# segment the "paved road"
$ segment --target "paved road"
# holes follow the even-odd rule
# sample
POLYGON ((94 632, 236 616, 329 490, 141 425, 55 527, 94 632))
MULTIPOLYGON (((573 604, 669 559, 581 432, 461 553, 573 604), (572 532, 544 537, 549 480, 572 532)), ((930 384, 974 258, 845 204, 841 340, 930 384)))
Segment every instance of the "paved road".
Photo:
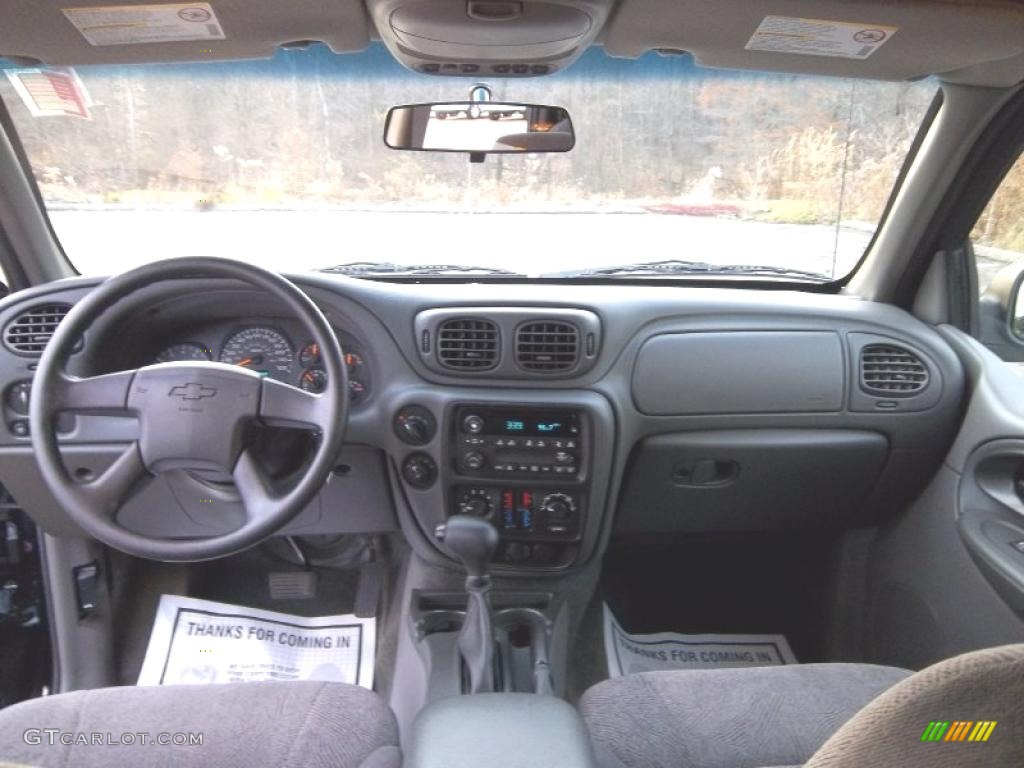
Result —
MULTIPOLYGON (((109 274, 157 259, 183 255, 217 255, 241 258, 278 271, 302 271, 350 261, 384 261, 494 266, 530 274, 619 264, 639 260, 681 259, 726 264, 762 264, 832 274, 836 229, 821 225, 773 224, 742 220, 634 212, 557 214, 533 213, 439 213, 378 210, 279 211, 112 210, 54 210, 50 216, 72 262, 85 274, 109 274)), ((854 267, 871 235, 862 229, 842 228, 834 274, 844 274, 854 267)), ((1013 255, 979 248, 979 269, 982 285, 1013 255)))

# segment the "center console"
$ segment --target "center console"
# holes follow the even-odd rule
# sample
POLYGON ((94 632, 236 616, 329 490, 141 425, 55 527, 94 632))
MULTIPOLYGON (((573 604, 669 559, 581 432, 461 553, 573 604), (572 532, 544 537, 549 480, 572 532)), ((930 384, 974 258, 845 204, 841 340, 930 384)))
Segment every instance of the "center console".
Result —
POLYGON ((491 522, 501 534, 495 561, 511 565, 565 565, 572 561, 578 549, 587 502, 591 428, 588 414, 580 409, 532 406, 498 407, 480 404, 458 404, 450 409, 448 421, 449 453, 445 476, 448 514, 476 516, 491 522))
POLYGON ((417 717, 408 745, 405 765, 409 768, 513 768, 517 766, 558 766, 562 768, 592 768, 596 765, 587 729, 581 717, 570 704, 554 697, 506 693, 454 697, 438 700, 426 707, 417 717))

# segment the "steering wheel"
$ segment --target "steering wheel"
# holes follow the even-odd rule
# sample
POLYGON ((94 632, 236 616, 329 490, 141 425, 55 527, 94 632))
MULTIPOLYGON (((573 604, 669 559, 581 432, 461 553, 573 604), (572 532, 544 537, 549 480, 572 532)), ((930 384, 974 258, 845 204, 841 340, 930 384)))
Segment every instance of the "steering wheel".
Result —
POLYGON ((33 445, 42 478, 68 516, 88 534, 116 549, 139 557, 169 561, 197 561, 234 553, 258 543, 283 527, 305 507, 327 480, 343 442, 348 413, 348 384, 342 349, 326 318, 312 301, 289 280, 261 268, 224 258, 190 257, 152 263, 108 279, 73 307, 57 328, 39 360, 33 383, 29 417, 33 445), (85 378, 68 375, 65 364, 87 327, 127 296, 158 281, 190 278, 226 278, 241 281, 277 298, 302 323, 320 349, 328 386, 322 394, 313 394, 239 367, 216 362, 171 362, 85 378), (117 513, 141 481, 168 470, 221 470, 232 475, 244 509, 243 524, 229 533, 203 538, 151 538, 126 529, 116 522, 117 513), (55 428, 56 416, 62 412, 133 416, 140 422, 139 438, 97 479, 81 483, 71 477, 60 456, 55 428), (249 444, 256 425, 297 427, 317 432, 314 456, 289 491, 275 490, 249 444))

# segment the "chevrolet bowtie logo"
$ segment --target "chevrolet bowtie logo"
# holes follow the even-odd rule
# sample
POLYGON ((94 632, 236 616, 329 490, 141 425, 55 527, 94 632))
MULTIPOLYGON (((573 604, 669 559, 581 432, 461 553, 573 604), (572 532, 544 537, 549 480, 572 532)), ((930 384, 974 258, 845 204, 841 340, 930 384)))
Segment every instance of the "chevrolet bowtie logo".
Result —
POLYGON ((213 387, 209 387, 196 383, 188 383, 188 384, 176 386, 171 389, 168 396, 181 398, 183 400, 198 400, 203 398, 214 397, 217 393, 217 389, 213 387))

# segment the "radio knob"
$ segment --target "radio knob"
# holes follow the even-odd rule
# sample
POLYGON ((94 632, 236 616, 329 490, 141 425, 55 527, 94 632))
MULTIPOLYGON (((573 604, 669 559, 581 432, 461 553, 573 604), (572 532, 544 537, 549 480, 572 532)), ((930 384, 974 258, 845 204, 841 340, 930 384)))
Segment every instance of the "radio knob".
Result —
POLYGON ((483 469, 486 463, 486 457, 480 451, 469 451, 463 455, 463 464, 465 468, 474 471, 483 469))
POLYGON ((470 434, 478 434, 482 432, 484 428, 484 420, 481 416, 474 414, 470 414, 465 417, 463 421, 463 427, 464 431, 470 434))

